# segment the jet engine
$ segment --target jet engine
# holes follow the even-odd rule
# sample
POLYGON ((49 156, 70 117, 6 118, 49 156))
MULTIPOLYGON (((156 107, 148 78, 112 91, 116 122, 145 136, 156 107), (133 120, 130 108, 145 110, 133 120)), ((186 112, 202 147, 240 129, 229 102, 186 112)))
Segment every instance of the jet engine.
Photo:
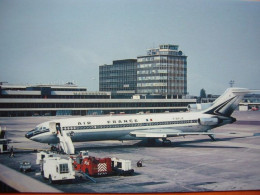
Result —
POLYGON ((204 110, 208 108, 214 104, 212 103, 203 103, 199 104, 189 104, 187 108, 188 108, 189 111, 199 111, 204 110))
POLYGON ((199 118, 198 121, 200 125, 210 126, 219 124, 219 122, 220 122, 218 118, 199 118))

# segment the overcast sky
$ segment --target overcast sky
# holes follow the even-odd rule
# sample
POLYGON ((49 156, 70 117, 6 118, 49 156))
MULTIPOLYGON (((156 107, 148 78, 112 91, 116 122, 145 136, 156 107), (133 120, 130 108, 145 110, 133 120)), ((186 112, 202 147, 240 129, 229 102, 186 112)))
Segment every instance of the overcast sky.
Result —
POLYGON ((110 64, 115 60, 134 58, 141 55, 145 55, 148 48, 156 47, 160 44, 177 44, 184 54, 188 56, 188 92, 193 95, 198 95, 201 88, 206 89, 207 94, 221 94, 229 85, 229 80, 235 80, 235 87, 245 87, 253 89, 260 89, 260 1, 232 0, 0 0, 0 81, 7 81, 13 84, 46 84, 53 83, 57 84, 73 81, 80 86, 87 87, 89 91, 98 91, 99 78, 98 77, 99 65, 110 64))

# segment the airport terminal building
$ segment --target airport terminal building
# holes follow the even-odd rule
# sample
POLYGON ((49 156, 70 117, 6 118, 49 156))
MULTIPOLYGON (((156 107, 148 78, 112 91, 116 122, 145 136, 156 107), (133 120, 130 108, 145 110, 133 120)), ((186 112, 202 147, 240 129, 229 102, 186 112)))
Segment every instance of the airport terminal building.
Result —
POLYGON ((187 89, 187 56, 183 54, 183 52, 179 50, 179 45, 163 44, 156 48, 148 49, 146 55, 140 56, 135 59, 115 60, 112 65, 99 65, 99 91, 109 91, 113 93, 119 93, 127 95, 140 94, 153 94, 170 96, 170 98, 175 98, 184 96, 188 94, 187 89))
POLYGON ((99 66, 99 91, 108 91, 117 93, 121 91, 122 92, 128 92, 133 94, 136 92, 137 78, 137 73, 136 69, 137 65, 137 60, 135 59, 126 59, 124 60, 114 60, 112 65, 103 65, 99 66))
POLYGON ((155 113, 166 112, 173 112, 186 111, 188 104, 196 103, 196 99, 167 99, 167 97, 155 96, 134 96, 130 99, 119 99, 116 95, 112 95, 111 92, 88 92, 86 88, 77 86, 72 83, 68 83, 64 85, 10 85, 4 84, 0 85, 0 117, 25 116, 45 116, 68 115, 82 115, 105 114, 155 113))

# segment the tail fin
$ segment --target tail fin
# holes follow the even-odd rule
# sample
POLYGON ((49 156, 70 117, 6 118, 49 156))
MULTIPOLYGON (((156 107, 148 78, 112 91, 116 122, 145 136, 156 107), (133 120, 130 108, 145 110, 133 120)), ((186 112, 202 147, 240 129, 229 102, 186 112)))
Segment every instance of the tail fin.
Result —
POLYGON ((212 106, 205 110, 204 111, 203 113, 207 114, 220 115, 230 117, 233 112, 246 94, 250 93, 251 91, 247 89, 243 88, 228 88, 219 98, 214 101, 212 106))

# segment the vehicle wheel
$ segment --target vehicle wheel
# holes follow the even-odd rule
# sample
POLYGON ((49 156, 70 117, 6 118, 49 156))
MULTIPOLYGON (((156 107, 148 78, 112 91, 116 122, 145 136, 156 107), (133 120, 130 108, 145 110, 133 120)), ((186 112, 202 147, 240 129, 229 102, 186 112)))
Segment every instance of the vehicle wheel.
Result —
POLYGON ((53 184, 53 181, 51 175, 49 175, 49 184, 53 184))

